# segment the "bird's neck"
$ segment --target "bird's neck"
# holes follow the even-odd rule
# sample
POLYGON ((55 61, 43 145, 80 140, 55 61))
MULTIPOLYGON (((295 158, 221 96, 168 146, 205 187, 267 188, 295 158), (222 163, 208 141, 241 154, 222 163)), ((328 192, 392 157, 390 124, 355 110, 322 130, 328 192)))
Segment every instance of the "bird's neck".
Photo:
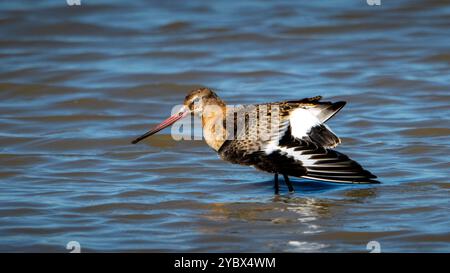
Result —
POLYGON ((203 135, 207 144, 212 148, 217 151, 218 151, 227 138, 227 132, 225 126, 224 120, 226 119, 226 106, 223 102, 219 102, 221 103, 210 104, 205 107, 202 114, 202 119, 203 135))

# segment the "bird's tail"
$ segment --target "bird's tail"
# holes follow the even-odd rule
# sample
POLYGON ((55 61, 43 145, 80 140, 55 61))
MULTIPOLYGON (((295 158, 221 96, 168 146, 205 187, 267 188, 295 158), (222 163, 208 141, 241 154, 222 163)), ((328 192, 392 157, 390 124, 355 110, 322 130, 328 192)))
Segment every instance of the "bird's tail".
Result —
POLYGON ((329 182, 344 183, 381 183, 374 179, 378 178, 369 171, 364 169, 361 165, 344 154, 330 149, 324 149, 319 153, 311 154, 309 158, 304 165, 306 169, 306 173, 303 177, 316 180, 320 180, 329 182))
POLYGON ((374 179, 378 178, 369 171, 364 169, 361 165, 344 154, 331 149, 325 148, 310 141, 296 140, 295 143, 291 143, 284 146, 279 146, 278 153, 286 160, 279 166, 286 174, 294 176, 299 176, 310 179, 339 183, 358 183, 362 184, 377 183, 381 183, 374 179))
POLYGON ((301 177, 317 180, 339 183, 347 183, 368 184, 381 183, 375 179, 378 177, 366 170, 359 164, 345 155, 336 151, 331 150, 327 150, 327 154, 312 156, 311 160, 321 159, 312 164, 308 164, 305 166, 306 170, 306 174, 301 177))

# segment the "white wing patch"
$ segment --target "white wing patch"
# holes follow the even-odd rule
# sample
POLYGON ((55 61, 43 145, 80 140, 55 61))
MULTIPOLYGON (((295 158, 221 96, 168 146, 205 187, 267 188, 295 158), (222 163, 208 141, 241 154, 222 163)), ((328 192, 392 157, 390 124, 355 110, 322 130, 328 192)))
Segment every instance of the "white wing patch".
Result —
POLYGON ((305 155, 300 151, 295 151, 294 148, 278 147, 278 150, 284 153, 288 156, 293 158, 304 166, 306 166, 305 167, 314 165, 317 161, 317 160, 310 159, 312 155, 305 155))
MULTIPOLYGON (((322 123, 317 116, 321 112, 312 108, 297 108, 291 112, 288 119, 282 122, 280 125, 278 133, 273 135, 270 140, 264 148, 265 153, 270 154, 274 151, 280 149, 279 142, 286 132, 289 124, 291 128, 291 134, 294 138, 301 139, 306 139, 314 142, 326 148, 333 148, 339 144, 340 142, 339 138, 335 135, 327 125, 322 123), (329 132, 323 131, 321 133, 325 138, 321 138, 317 139, 310 135, 312 128, 316 126, 321 126, 329 132)), ((295 158, 301 161, 309 159, 309 156, 306 158, 295 158)), ((288 154, 293 157, 295 157, 291 150, 288 154)), ((299 157, 299 152, 295 151, 297 157, 299 157)))
POLYGON ((290 116, 291 132, 292 135, 297 138, 302 139, 303 137, 307 137, 312 127, 316 126, 321 124, 318 118, 310 111, 308 109, 298 108, 293 111, 290 116))
POLYGON ((264 148, 264 150, 266 154, 270 154, 275 150, 279 149, 279 147, 278 145, 281 138, 283 137, 287 130, 290 123, 289 120, 287 120, 283 122, 279 125, 278 133, 277 131, 274 135, 273 134, 270 140, 264 148))

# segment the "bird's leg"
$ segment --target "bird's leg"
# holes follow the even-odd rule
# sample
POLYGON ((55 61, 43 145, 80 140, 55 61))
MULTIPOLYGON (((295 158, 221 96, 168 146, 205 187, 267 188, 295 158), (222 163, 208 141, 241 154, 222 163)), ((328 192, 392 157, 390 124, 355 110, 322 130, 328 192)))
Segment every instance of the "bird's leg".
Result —
POLYGON ((278 173, 275 173, 274 178, 274 184, 275 194, 279 194, 279 188, 278 177, 278 173))
POLYGON ((288 186, 289 192, 294 192, 294 190, 293 186, 288 177, 288 175, 284 174, 283 174, 286 185, 288 186))

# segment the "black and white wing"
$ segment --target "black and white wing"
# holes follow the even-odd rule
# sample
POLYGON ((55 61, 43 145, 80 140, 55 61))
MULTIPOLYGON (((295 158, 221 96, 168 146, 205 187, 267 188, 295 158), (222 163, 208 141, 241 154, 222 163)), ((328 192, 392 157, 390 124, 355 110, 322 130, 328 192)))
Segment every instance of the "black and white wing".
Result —
POLYGON ((236 139, 226 140, 218 152, 223 159, 237 164, 250 165, 267 172, 285 174, 290 176, 301 177, 317 180, 340 183, 380 183, 375 180, 376 176, 366 170, 354 160, 339 152, 329 149, 340 143, 340 139, 323 123, 333 116, 344 106, 346 102, 339 102, 333 103, 325 102, 318 104, 319 97, 310 99, 306 104, 304 100, 297 102, 288 102, 273 104, 280 106, 281 117, 280 122, 277 126, 278 130, 273 131, 269 138, 255 138, 256 132, 266 129, 268 124, 262 123, 260 118, 252 121, 246 129, 237 130, 236 139))
POLYGON ((287 104, 293 104, 292 108, 289 113, 289 116, 292 136, 299 139, 312 141, 326 148, 333 148, 341 143, 340 138, 324 123, 332 117, 344 107, 346 103, 343 101, 333 103, 329 102, 319 102, 320 97, 317 97, 313 103, 287 102, 287 104))
POLYGON ((268 157, 279 163, 277 167, 279 173, 283 173, 289 175, 330 182, 343 183, 380 183, 375 180, 377 177, 365 169, 359 164, 344 154, 328 148, 325 148, 311 141, 293 138, 288 131, 284 138, 275 146, 268 147, 265 153, 268 157))

